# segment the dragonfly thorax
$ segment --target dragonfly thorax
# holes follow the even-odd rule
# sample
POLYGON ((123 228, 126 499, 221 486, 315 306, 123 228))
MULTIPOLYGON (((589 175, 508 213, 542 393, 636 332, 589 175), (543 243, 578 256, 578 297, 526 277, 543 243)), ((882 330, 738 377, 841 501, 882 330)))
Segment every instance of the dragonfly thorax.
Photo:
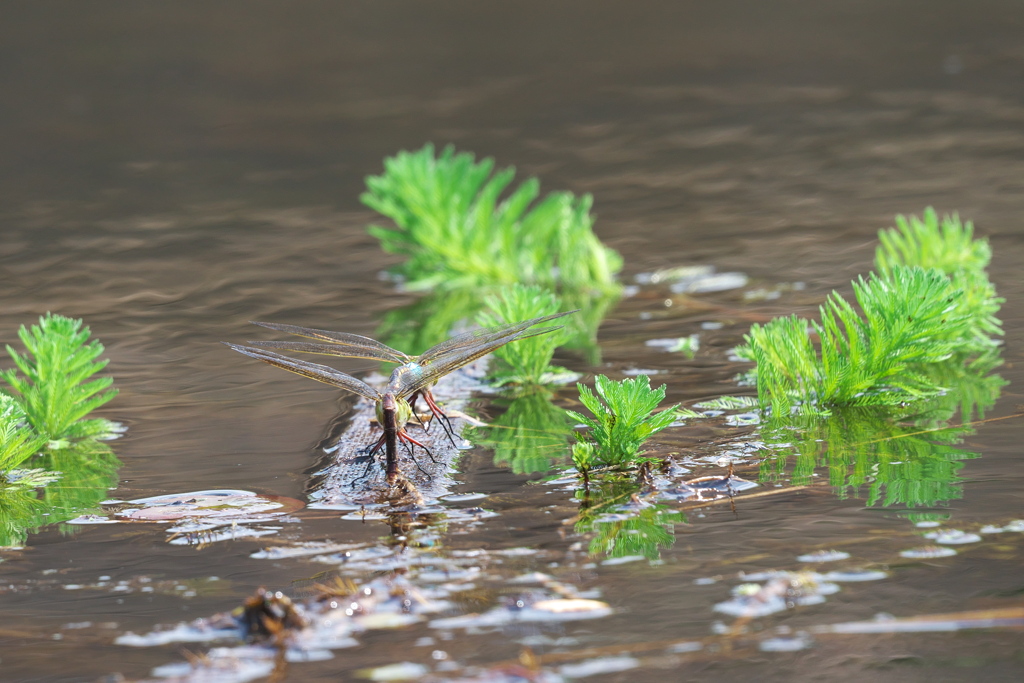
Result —
POLYGON ((424 373, 424 368, 415 362, 407 363, 395 368, 391 375, 388 386, 392 388, 399 388, 410 384, 418 380, 424 373))

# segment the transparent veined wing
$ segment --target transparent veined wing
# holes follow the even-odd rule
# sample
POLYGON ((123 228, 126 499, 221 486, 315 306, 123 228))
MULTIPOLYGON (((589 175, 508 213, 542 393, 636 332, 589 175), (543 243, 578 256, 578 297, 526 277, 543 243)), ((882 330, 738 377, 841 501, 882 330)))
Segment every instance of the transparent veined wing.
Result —
POLYGON ((387 362, 404 363, 409 361, 407 356, 397 356, 398 352, 388 353, 372 347, 351 345, 323 344, 312 342, 274 341, 249 340, 246 342, 254 347, 303 352, 340 357, 386 361, 387 362))
POLYGON ((342 388, 374 401, 379 401, 382 397, 378 391, 361 380, 326 366, 294 359, 261 349, 242 346, 224 342, 227 346, 238 352, 269 364, 312 379, 334 386, 342 388))
MULTIPOLYGON (((455 336, 433 347, 420 356, 415 361, 421 365, 431 364, 439 358, 464 349, 472 348, 481 344, 486 344, 511 334, 515 334, 538 324, 578 312, 574 310, 540 317, 525 321, 475 330, 455 336)), ((528 336, 533 336, 557 329, 558 328, 546 328, 528 336)))
MULTIPOLYGON (((432 358, 429 363, 410 363, 397 368, 393 373, 387 390, 400 397, 408 396, 429 386, 443 376, 485 355, 506 344, 517 340, 551 332, 561 328, 557 326, 537 330, 519 329, 501 336, 492 335, 481 339, 476 344, 450 349, 445 354, 432 358)), ((552 319, 551 317, 537 319, 541 321, 552 319)))
POLYGON ((410 362, 413 358, 374 339, 360 335, 284 324, 251 321, 253 324, 299 336, 322 340, 338 347, 338 351, 331 353, 319 350, 303 349, 296 346, 270 346, 270 344, 282 344, 299 345, 305 342, 260 342, 259 345, 271 348, 289 348, 302 351, 347 357, 364 358, 400 363, 410 362), (340 349, 350 349, 354 354, 343 353, 340 349))

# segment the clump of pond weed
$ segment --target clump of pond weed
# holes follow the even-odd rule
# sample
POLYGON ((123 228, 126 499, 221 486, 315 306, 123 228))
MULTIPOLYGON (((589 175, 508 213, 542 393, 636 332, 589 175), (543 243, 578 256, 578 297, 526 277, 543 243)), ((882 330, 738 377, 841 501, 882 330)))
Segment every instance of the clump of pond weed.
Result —
POLYGON ((23 545, 30 531, 45 525, 62 522, 95 509, 117 482, 117 470, 120 465, 109 446, 95 439, 118 432, 117 424, 103 419, 85 419, 90 412, 115 397, 110 378, 91 378, 106 366, 107 361, 97 361, 104 347, 96 341, 88 343, 89 329, 82 327, 82 321, 48 313, 29 329, 22 327, 19 334, 27 350, 22 354, 7 346, 16 367, 0 373, 14 392, 10 394, 0 392, 0 548, 23 545))
MULTIPOLYGON (((545 384, 552 375, 568 372, 564 368, 551 366, 550 362, 555 350, 566 338, 563 329, 546 334, 525 338, 499 348, 494 353, 498 361, 498 368, 491 373, 497 387, 506 384, 529 385, 545 384)), ((528 286, 514 284, 497 295, 488 296, 484 301, 486 308, 476 315, 476 322, 485 327, 504 325, 554 314, 562 310, 559 298, 551 291, 538 286, 528 286)))
POLYGON ((0 488, 7 481, 5 473, 20 466, 46 446, 48 439, 35 433, 27 423, 24 411, 15 399, 5 394, 0 394, 0 488))
POLYGON ((895 220, 897 227, 881 230, 874 264, 880 273, 887 273, 898 266, 916 266, 939 269, 951 279, 953 286, 964 293, 957 303, 961 313, 970 319, 970 329, 965 338, 965 351, 978 352, 998 345, 996 338, 1004 333, 996 314, 1004 300, 996 295, 995 287, 988 279, 986 271, 991 259, 991 249, 986 238, 974 238, 974 228, 971 222, 962 223, 957 214, 945 215, 940 220, 934 209, 930 207, 924 211, 922 218, 898 215, 895 220))
POLYGON ((386 251, 409 257, 394 270, 409 290, 487 286, 520 282, 554 288, 616 290, 615 276, 622 266, 621 256, 601 243, 592 231, 591 195, 576 198, 570 192, 556 192, 535 203, 540 191, 537 179, 526 180, 502 200, 501 196, 511 183, 516 172, 511 167, 493 174, 493 158, 477 162, 471 153, 456 153, 451 145, 435 156, 434 145, 428 144, 416 152, 403 151, 384 161, 385 174, 366 178, 368 190, 361 197, 364 204, 393 220, 394 229, 372 226, 369 232, 378 238, 386 251))
POLYGON ((877 260, 879 271, 852 283, 858 308, 834 291, 820 308, 821 323, 790 316, 752 327, 739 354, 758 364, 750 376, 756 381, 761 407, 780 420, 796 409, 805 414, 828 414, 830 409, 843 406, 896 406, 940 395, 945 389, 928 367, 951 359, 963 363, 995 346, 990 334, 1002 334, 994 314, 1001 302, 983 269, 991 255, 986 242, 972 239, 973 225, 962 226, 958 218, 947 216, 940 222, 932 210, 922 220, 898 217, 898 229, 883 233, 877 260))
POLYGON ((572 452, 574 463, 586 480, 590 470, 599 467, 625 469, 644 463, 641 448, 647 439, 666 428, 676 420, 676 405, 657 413, 653 412, 665 397, 666 389, 665 385, 653 390, 650 385, 650 378, 646 375, 614 381, 603 375, 597 375, 594 392, 582 384, 577 384, 581 401, 594 417, 588 417, 574 411, 567 411, 570 416, 588 428, 586 433, 577 435, 579 443, 575 444, 572 452))
POLYGON ((28 423, 36 433, 58 446, 63 442, 84 438, 108 435, 116 431, 116 424, 104 419, 85 419, 88 414, 117 396, 117 390, 109 388, 113 381, 109 376, 90 379, 107 365, 107 360, 96 361, 105 348, 97 341, 88 342, 90 331, 82 321, 48 313, 29 329, 22 326, 18 332, 27 352, 20 353, 6 346, 17 368, 0 371, 0 375, 12 389, 28 423))

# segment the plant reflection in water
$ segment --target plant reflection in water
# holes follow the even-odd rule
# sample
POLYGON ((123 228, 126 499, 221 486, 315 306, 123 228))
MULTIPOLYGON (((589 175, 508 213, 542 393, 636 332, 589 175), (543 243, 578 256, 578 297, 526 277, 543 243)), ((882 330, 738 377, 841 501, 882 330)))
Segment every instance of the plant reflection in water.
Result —
POLYGON ((641 489, 633 480, 614 478, 605 478, 585 489, 575 491, 575 496, 580 502, 580 510, 574 529, 577 534, 592 535, 587 551, 593 556, 603 556, 609 559, 642 557, 652 562, 659 559, 661 549, 671 547, 675 542, 674 525, 687 522, 684 515, 663 505, 646 502, 640 497, 641 489))
POLYGON ((761 481, 780 481, 793 457, 790 482, 797 486, 810 484, 816 468, 828 468, 828 482, 842 499, 863 495, 866 505, 917 507, 939 506, 962 497, 961 479, 958 475, 964 460, 980 457, 978 453, 959 448, 959 444, 976 430, 970 425, 975 418, 982 419, 998 398, 1005 382, 1000 376, 987 374, 1001 363, 996 353, 988 353, 968 365, 958 358, 926 368, 931 378, 949 389, 943 394, 904 410, 902 414, 870 408, 835 410, 830 417, 794 416, 780 420, 772 418, 762 426, 762 439, 777 455, 761 464, 761 481), (949 425, 958 411, 961 417, 961 425, 949 425))
MULTIPOLYGON (((117 472, 121 464, 107 443, 88 439, 64 448, 48 451, 31 462, 40 469, 32 469, 23 480, 19 480, 0 488, 0 547, 19 546, 26 542, 28 533, 46 525, 60 523, 97 510, 100 503, 108 497, 108 490, 118 483, 117 472), (49 482, 42 490, 41 495, 36 492, 37 479, 43 472, 49 482)), ((73 533, 78 527, 61 524, 60 531, 66 534, 73 533)))

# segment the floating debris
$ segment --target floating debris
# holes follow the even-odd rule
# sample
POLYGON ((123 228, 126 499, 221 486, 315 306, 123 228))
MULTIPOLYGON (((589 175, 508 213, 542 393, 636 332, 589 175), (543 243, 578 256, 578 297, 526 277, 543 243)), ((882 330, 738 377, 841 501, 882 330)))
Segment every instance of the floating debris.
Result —
POLYGON ((901 557, 912 559, 934 559, 956 555, 957 551, 951 548, 939 546, 923 546, 906 550, 899 552, 901 557))
POLYGON ((430 671, 426 666, 420 664, 409 662, 400 662, 370 669, 364 669, 356 672, 357 676, 375 681, 402 681, 418 679, 422 677, 430 671))
POLYGON ((977 534, 965 532, 960 530, 951 529, 925 534, 925 538, 932 540, 940 544, 947 545, 964 544, 978 542, 982 540, 981 536, 977 534))
POLYGON ((307 626, 307 622, 290 599, 282 591, 271 592, 261 587, 250 597, 245 600, 242 607, 232 613, 239 625, 243 639, 255 642, 270 640, 283 644, 289 638, 290 634, 307 626))
POLYGON ((849 622, 817 627, 813 630, 818 633, 859 634, 906 633, 925 632, 947 632, 974 629, 1007 628, 1018 629, 1024 627, 1024 608, 1019 607, 930 615, 906 618, 895 618, 890 615, 881 615, 872 621, 849 622))
POLYGON ((300 500, 278 496, 261 495, 245 490, 223 489, 164 495, 127 501, 112 500, 105 503, 116 508, 111 516, 83 515, 68 522, 76 525, 134 522, 177 523, 165 529, 171 536, 168 542, 175 545, 190 545, 201 546, 220 541, 259 537, 274 534, 281 530, 280 523, 297 521, 286 515, 305 506, 300 500))
POLYGON ((487 498, 489 494, 479 493, 460 493, 456 494, 455 493, 442 496, 438 499, 448 502, 462 502, 487 498))
MULTIPOLYGON (((617 565, 647 560, 648 558, 642 555, 628 555, 625 556, 609 558, 602 561, 601 564, 607 566, 617 565)), ((594 522, 599 522, 602 520, 598 519, 594 522)))
POLYGON ((760 486, 755 482, 750 481, 731 475, 725 476, 710 476, 697 478, 683 482, 688 486, 702 492, 712 492, 727 496, 760 486))
POLYGON ((195 642, 209 642, 219 640, 238 640, 240 636, 237 624, 229 621, 219 621, 215 623, 205 620, 197 620, 188 624, 179 624, 167 629, 159 629, 143 635, 127 632, 114 639, 115 644, 133 647, 147 647, 160 646, 172 643, 195 642))
POLYGON ((823 581, 820 575, 810 572, 775 572, 765 585, 750 583, 741 584, 733 589, 733 599, 714 605, 713 610, 738 617, 758 618, 799 606, 818 604, 825 601, 825 596, 836 592, 840 589, 836 584, 823 581))
POLYGON ((595 675, 601 675, 630 670, 640 666, 640 661, 634 657, 624 656, 616 657, 600 657, 576 663, 563 665, 559 669, 560 674, 571 679, 580 678, 595 675))
POLYGON ((177 494, 164 495, 130 501, 114 514, 118 518, 135 521, 169 521, 187 518, 233 518, 264 513, 282 514, 300 509, 305 505, 299 500, 275 496, 262 496, 250 491, 225 489, 221 490, 208 490, 177 494))
POLYGON ((755 301, 774 300, 780 298, 782 293, 792 291, 801 291, 805 289, 805 283, 801 282, 796 282, 792 283, 781 283, 771 288, 756 288, 744 292, 744 301, 749 302, 755 301))
POLYGON ((761 641, 758 646, 761 651, 768 652, 794 652, 803 650, 808 648, 812 645, 812 641, 807 634, 790 637, 779 637, 766 639, 761 641))
POLYGON ((744 413, 726 416, 725 421, 727 425, 740 427, 745 426, 753 426, 760 423, 760 414, 755 412, 747 412, 749 413, 744 413))
POLYGON ((634 276, 635 283, 642 285, 651 285, 669 282, 691 280, 707 277, 713 275, 715 271, 715 267, 711 265, 692 265, 661 269, 651 272, 640 273, 634 276))
POLYGON ((700 348, 699 333, 695 333, 685 337, 652 339, 645 341, 645 346, 656 348, 660 348, 667 352, 677 352, 682 353, 692 358, 693 356, 700 348))
POLYGON ((640 273, 635 276, 635 281, 641 285, 655 285, 663 283, 670 283, 670 291, 678 294, 707 293, 723 291, 744 287, 748 284, 749 279, 745 274, 737 272, 716 273, 715 267, 710 265, 700 265, 663 269, 648 273, 640 273))
POLYGON ((597 600, 573 598, 575 599, 546 599, 527 604, 526 600, 518 600, 508 605, 498 607, 481 614, 471 614, 434 620, 429 623, 430 628, 443 629, 467 629, 504 626, 511 623, 528 622, 557 622, 601 618, 612 614, 613 610, 608 604, 597 600))
POLYGON ((365 544, 322 542, 309 541, 311 542, 300 542, 290 546, 286 546, 265 548, 249 555, 255 559, 280 559, 313 556, 339 552, 365 547, 365 544))
POLYGON ((213 681, 220 683, 244 683, 269 676, 275 672, 277 653, 271 650, 267 651, 256 647, 245 648, 216 648, 208 652, 200 659, 190 662, 182 662, 160 666, 153 669, 152 674, 160 678, 198 683, 213 681))
POLYGON ((657 375, 666 373, 664 370, 633 368, 628 368, 621 371, 622 374, 628 377, 633 377, 642 375, 651 376, 657 375))
POLYGON ((801 555, 796 558, 799 562, 816 563, 821 563, 839 561, 851 558, 851 554, 845 552, 832 550, 822 550, 817 552, 801 555))
POLYGON ((69 520, 65 522, 67 524, 78 525, 118 524, 118 520, 100 515, 92 514, 86 514, 69 520))
POLYGON ((826 581, 842 583, 872 581, 884 579, 890 575, 887 572, 879 570, 847 570, 845 571, 834 571, 824 574, 822 578, 826 581))

